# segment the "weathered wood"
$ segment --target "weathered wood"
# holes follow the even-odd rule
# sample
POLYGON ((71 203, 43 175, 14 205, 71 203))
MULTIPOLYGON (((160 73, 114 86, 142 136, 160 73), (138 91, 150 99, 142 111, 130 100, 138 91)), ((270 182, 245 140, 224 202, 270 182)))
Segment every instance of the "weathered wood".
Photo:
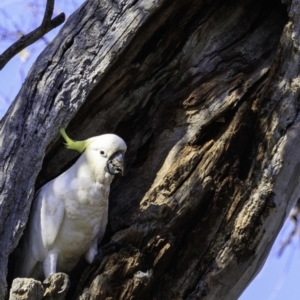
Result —
MULTIPOLYGON (((25 226, 34 192, 36 177, 41 168, 45 151, 50 142, 58 138, 58 128, 65 126, 74 116, 91 91, 106 75, 107 70, 113 65, 132 39, 139 28, 163 1, 123 1, 119 3, 108 0, 100 1, 88 1, 72 16, 68 20, 58 36, 44 51, 34 65, 29 73, 25 83, 1 123, 0 138, 0 215, 0 235, 2 254, 0 261, 0 298, 3 298, 6 288, 6 279, 8 256, 16 246, 25 226)), ((95 124, 92 132, 86 131, 87 135, 98 133, 100 124, 95 124)), ((101 132, 107 129, 102 127, 101 132)))
MULTIPOLYGON (((115 132, 124 138, 128 145, 128 169, 125 177, 114 181, 110 199, 109 225, 104 243, 110 240, 122 242, 121 250, 105 257, 101 264, 86 268, 76 289, 71 287, 70 299, 236 299, 261 267, 279 230, 291 207, 299 197, 299 116, 299 3, 291 1, 288 7, 279 1, 216 1, 124 1, 112 2, 108 1, 89 1, 68 20, 63 30, 37 61, 1 126, 0 172, 1 210, 0 228, 3 256, 0 262, 1 274, 5 274, 8 255, 16 245, 25 226, 34 189, 58 174, 74 160, 76 154, 64 149, 57 129, 68 124, 68 131, 71 137, 81 139, 107 132, 115 132)), ((1 275, 1 296, 5 289, 5 277, 1 275)))
POLYGON ((35 280, 30 278, 31 279, 23 278, 16 278, 13 282, 12 287, 10 291, 10 295, 9 300, 41 300, 43 299, 44 289, 40 281, 35 280))
POLYGON ((55 273, 45 279, 43 283, 37 280, 30 278, 17 278, 13 280, 11 289, 10 290, 10 295, 9 300, 64 300, 70 285, 70 283, 68 275, 64 273, 55 273))

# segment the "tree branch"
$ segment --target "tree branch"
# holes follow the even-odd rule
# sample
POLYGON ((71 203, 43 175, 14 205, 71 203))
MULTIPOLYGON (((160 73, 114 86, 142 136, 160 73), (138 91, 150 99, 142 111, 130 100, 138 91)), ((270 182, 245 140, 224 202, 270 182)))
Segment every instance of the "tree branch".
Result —
POLYGON ((54 4, 54 0, 48 0, 47 2, 43 20, 40 26, 28 34, 23 36, 0 55, 0 70, 2 70, 5 65, 18 53, 25 48, 35 42, 48 32, 60 25, 65 21, 65 15, 66 14, 62 13, 55 17, 56 18, 51 19, 53 14, 54 4))

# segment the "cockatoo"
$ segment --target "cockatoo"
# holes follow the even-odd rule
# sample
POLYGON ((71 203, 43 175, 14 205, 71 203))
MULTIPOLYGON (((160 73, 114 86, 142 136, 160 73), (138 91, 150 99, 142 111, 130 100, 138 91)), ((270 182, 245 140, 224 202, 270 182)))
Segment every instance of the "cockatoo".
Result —
POLYGON ((97 253, 98 245, 104 234, 106 228, 108 216, 108 201, 110 186, 115 174, 124 174, 124 156, 127 147, 123 139, 113 134, 106 134, 90 138, 84 141, 72 141, 61 128, 61 133, 65 140, 67 148, 76 150, 83 153, 73 166, 56 178, 46 184, 36 193, 29 221, 29 226, 24 237, 21 259, 17 272, 17 277, 32 277, 37 279, 46 278, 55 272, 68 272, 72 270, 80 258, 84 254, 87 261, 92 263, 97 253))

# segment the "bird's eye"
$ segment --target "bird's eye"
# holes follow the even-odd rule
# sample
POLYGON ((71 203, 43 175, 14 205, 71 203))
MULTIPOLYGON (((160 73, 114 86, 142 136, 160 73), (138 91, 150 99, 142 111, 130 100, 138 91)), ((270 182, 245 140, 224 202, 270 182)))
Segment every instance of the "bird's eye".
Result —
POLYGON ((101 150, 100 153, 102 156, 105 156, 105 151, 103 150, 101 150))

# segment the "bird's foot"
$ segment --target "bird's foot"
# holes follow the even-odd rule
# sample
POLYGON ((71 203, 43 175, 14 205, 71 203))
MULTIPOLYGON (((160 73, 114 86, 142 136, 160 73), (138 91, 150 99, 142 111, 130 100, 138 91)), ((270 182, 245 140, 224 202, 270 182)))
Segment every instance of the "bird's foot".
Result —
POLYGON ((60 299, 64 299, 67 292, 70 286, 70 282, 69 277, 67 274, 63 273, 54 273, 45 279, 43 283, 45 289, 44 298, 45 299, 52 300, 56 299, 56 300, 60 299))
POLYGON ((94 259, 93 264, 96 264, 102 261, 103 258, 107 255, 115 252, 121 249, 124 245, 123 243, 119 242, 111 242, 103 246, 98 248, 98 251, 94 259))

